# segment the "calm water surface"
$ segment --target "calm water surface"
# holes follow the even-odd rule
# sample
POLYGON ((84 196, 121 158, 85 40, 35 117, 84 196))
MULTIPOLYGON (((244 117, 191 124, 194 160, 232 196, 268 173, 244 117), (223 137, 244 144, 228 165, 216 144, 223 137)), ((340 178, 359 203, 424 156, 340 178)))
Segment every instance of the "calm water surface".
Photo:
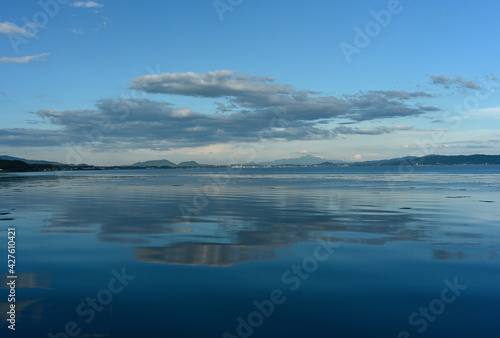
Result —
POLYGON ((442 166, 416 167, 404 170, 392 167, 153 170, 13 174, 0 174, 0 248, 1 252, 1 336, 36 337, 428 337, 498 337, 500 330, 500 165, 485 166, 442 166), (7 329, 7 228, 16 228, 16 332, 7 329))

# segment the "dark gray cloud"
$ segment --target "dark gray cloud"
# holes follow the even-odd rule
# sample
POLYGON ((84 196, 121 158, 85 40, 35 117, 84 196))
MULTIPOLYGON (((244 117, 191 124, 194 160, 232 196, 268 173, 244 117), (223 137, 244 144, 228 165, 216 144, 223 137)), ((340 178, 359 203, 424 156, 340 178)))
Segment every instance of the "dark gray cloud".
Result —
POLYGON ((51 124, 62 127, 61 132, 79 136, 75 142, 80 142, 86 138, 91 139, 90 135, 102 142, 127 141, 127 147, 138 147, 151 146, 159 141, 167 141, 168 146, 172 145, 193 146, 236 141, 257 141, 263 138, 272 138, 288 140, 297 140, 320 139, 332 136, 330 131, 317 128, 311 121, 288 121, 279 109, 270 109, 255 111, 244 111, 227 114, 216 113, 211 115, 195 112, 188 108, 174 107, 168 103, 143 99, 124 99, 120 100, 101 100, 96 104, 97 110, 79 110, 73 111, 41 110, 34 113, 51 124))
POLYGON ((289 85, 279 85, 273 84, 275 78, 269 77, 251 76, 227 70, 219 70, 202 74, 189 72, 185 73, 168 73, 157 75, 148 75, 137 77, 131 82, 130 87, 132 89, 142 90, 151 93, 173 94, 178 95, 215 98, 224 97, 255 98, 265 94, 290 94, 294 92, 289 85))
MULTIPOLYGON (((409 99, 411 94, 418 95, 414 93, 406 93, 402 92, 371 91, 359 93, 354 95, 344 95, 350 107, 345 114, 341 115, 355 121, 361 121, 383 119, 398 117, 413 116, 417 116, 428 112, 439 111, 439 108, 431 106, 424 106, 417 104, 408 104, 402 101, 409 99), (401 97, 409 97, 403 99, 401 97)), ((418 93, 419 97, 424 96, 418 93)))
POLYGON ((467 80, 459 76, 458 76, 454 78, 450 78, 444 75, 432 75, 430 76, 431 80, 431 83, 445 86, 445 88, 449 89, 452 85, 459 87, 459 88, 468 89, 480 90, 482 88, 478 84, 473 81, 469 80, 467 80))
POLYGON ((307 121, 340 117, 358 121, 405 116, 419 115, 429 111, 439 110, 435 107, 419 107, 402 101, 416 98, 431 97, 433 95, 423 92, 385 91, 373 91, 338 98, 333 96, 319 96, 318 92, 303 90, 295 90, 289 85, 274 84, 274 78, 266 77, 251 76, 227 70, 220 70, 203 74, 191 73, 169 73, 158 75, 147 75, 136 78, 130 83, 130 88, 150 93, 178 95, 211 98, 225 98, 231 103, 227 106, 217 101, 218 107, 224 111, 237 108, 254 110, 276 107, 283 107, 291 120, 303 120, 307 121))
POLYGON ((340 126, 333 129, 333 133, 352 135, 352 134, 369 135, 379 135, 384 134, 391 133, 395 131, 401 131, 412 130, 414 127, 404 126, 400 126, 388 127, 382 126, 371 129, 365 128, 353 128, 344 126, 340 126))
POLYGON ((14 129, 0 129, 0 144, 8 146, 24 146, 28 147, 39 146, 58 146, 70 142, 75 139, 78 135, 73 135, 65 130, 44 130, 38 129, 16 128, 14 129))
POLYGON ((337 127, 342 124, 419 115, 440 109, 435 107, 421 105, 413 101, 419 98, 428 98, 433 96, 424 92, 384 91, 371 91, 337 97, 333 96, 322 96, 316 92, 294 89, 289 85, 275 84, 273 78, 253 76, 223 70, 203 74, 181 73, 142 76, 133 80, 129 87, 150 93, 172 94, 196 97, 212 98, 218 109, 216 113, 208 114, 194 111, 188 107, 177 107, 167 102, 141 98, 117 99, 104 99, 96 102, 94 110, 66 110, 42 109, 34 113, 38 118, 60 129, 52 130, 25 129, 21 130, 3 130, 0 134, 0 144, 40 146, 91 141, 94 147, 111 148, 138 148, 165 149, 231 142, 250 142, 265 139, 294 140, 313 140, 330 139, 339 134, 368 134, 377 135, 399 130, 409 130, 396 127, 380 127, 372 129, 337 127))
POLYGON ((431 78, 431 82, 434 84, 448 85, 452 80, 444 75, 431 75, 430 78, 431 78))
POLYGON ((461 86, 465 88, 478 90, 482 88, 481 87, 473 81, 463 79, 462 77, 457 77, 455 81, 461 86))
POLYGON ((408 100, 413 98, 426 97, 434 97, 434 95, 421 91, 415 92, 408 92, 392 90, 390 91, 385 91, 380 90, 376 91, 371 91, 371 93, 378 94, 379 94, 389 99, 393 99, 408 100))

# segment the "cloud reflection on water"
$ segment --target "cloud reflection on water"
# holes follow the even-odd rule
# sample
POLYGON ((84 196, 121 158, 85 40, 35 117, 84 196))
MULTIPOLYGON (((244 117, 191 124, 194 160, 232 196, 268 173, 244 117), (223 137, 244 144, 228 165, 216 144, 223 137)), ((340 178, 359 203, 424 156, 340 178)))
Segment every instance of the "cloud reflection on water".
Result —
MULTIPOLYGON (((10 195, 20 194, 25 185, 30 185, 31 196, 24 195, 33 208, 52 209, 52 217, 45 219, 39 230, 44 233, 95 234, 100 241, 120 243, 132 246, 138 261, 172 264, 218 266, 229 266, 247 261, 276 258, 278 249, 302 242, 321 240, 362 245, 385 245, 391 242, 428 242, 438 245, 449 242, 458 246, 479 244, 481 237, 466 225, 457 229, 442 231, 440 208, 448 209, 450 202, 446 201, 447 188, 441 194, 418 188, 419 178, 408 187, 408 183, 399 183, 401 188, 389 190, 383 181, 361 189, 359 177, 352 176, 354 181, 345 181, 333 176, 326 184, 311 177, 276 176, 260 177, 233 177, 228 184, 207 197, 208 205, 186 221, 179 208, 180 203, 189 204, 202 188, 211 182, 206 174, 192 177, 170 175, 158 176, 61 176, 55 185, 52 177, 19 178, 10 181, 10 195), (44 198, 49 194, 50 200, 44 198)), ((433 248, 429 254, 435 259, 465 259, 467 254, 453 248, 433 248)), ((378 175, 373 182, 380 180, 378 175)))

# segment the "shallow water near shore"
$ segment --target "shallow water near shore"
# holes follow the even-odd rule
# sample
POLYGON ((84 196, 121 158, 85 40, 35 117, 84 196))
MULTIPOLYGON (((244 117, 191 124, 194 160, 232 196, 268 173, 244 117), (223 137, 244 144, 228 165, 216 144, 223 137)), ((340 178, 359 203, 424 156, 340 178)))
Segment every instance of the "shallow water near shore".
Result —
POLYGON ((1 313, 2 335, 11 333, 6 322, 8 307, 7 228, 16 228, 16 335, 38 337, 76 334, 81 337, 448 337, 497 337, 500 330, 498 306, 500 302, 500 165, 482 166, 275 168, 50 172, 19 174, 0 174, 0 248, 3 252, 1 313))

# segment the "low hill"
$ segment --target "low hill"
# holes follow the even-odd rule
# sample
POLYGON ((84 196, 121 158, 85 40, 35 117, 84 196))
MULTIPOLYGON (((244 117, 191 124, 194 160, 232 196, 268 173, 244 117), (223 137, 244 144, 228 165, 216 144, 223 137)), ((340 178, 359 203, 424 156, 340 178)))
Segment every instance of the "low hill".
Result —
POLYGON ((195 161, 183 161, 185 162, 180 162, 178 165, 178 167, 206 167, 210 165, 208 165, 200 164, 195 161))
POLYGON ((307 155, 296 158, 287 158, 257 163, 257 165, 268 165, 272 166, 279 165, 317 165, 326 161, 324 158, 317 157, 312 155, 307 155))
POLYGON ((177 167, 177 164, 174 163, 165 159, 161 160, 154 160, 142 162, 138 162, 131 165, 134 167, 177 167))
POLYGON ((43 171, 47 171, 60 170, 60 167, 50 164, 29 164, 25 162, 16 160, 12 161, 8 160, 0 159, 0 170, 3 172, 22 172, 43 171))
POLYGON ((474 155, 429 155, 418 157, 411 156, 386 160, 376 161, 371 161, 354 163, 354 165, 379 165, 388 166, 411 165, 456 165, 479 164, 500 164, 500 155, 488 155, 476 154, 474 155))
POLYGON ((41 160, 33 160, 15 157, 10 156, 6 155, 0 155, 0 159, 12 161, 20 161, 24 162, 28 164, 46 164, 60 166, 64 166, 66 165, 58 162, 57 162, 41 160))

